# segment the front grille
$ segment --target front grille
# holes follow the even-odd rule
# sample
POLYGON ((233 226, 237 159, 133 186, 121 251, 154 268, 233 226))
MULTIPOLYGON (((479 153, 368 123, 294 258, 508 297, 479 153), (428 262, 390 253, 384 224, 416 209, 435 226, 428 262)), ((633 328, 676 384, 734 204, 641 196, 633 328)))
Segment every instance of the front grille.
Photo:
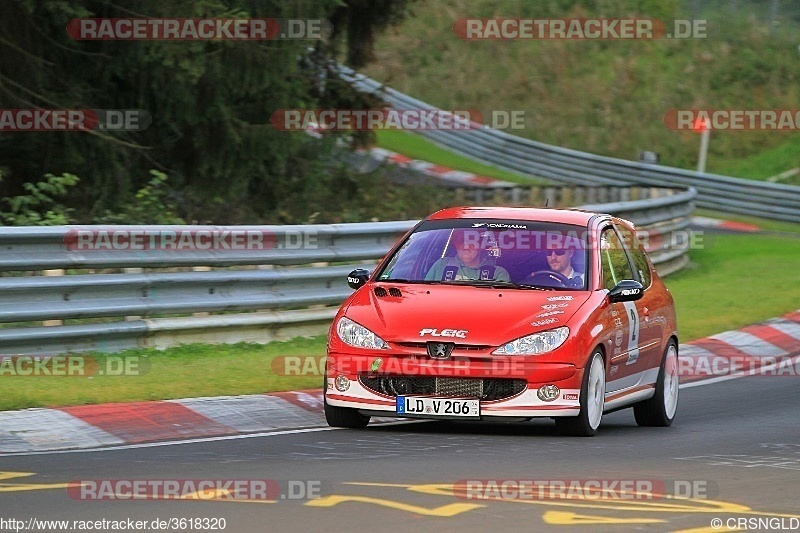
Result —
MULTIPOLYGON (((459 344, 455 344, 454 351, 481 351, 486 350, 492 346, 489 345, 481 345, 459 344)), ((394 344, 407 348, 412 348, 426 350, 427 348, 427 342, 398 342, 394 344)))
POLYGON ((436 393, 446 396, 465 397, 483 397, 483 389, 484 381, 481 379, 463 379, 441 378, 436 378, 436 393))
POLYGON ((505 399, 516 395, 526 390, 526 381, 518 379, 495 379, 404 376, 360 376, 360 382, 369 389, 375 392, 389 396, 408 395, 434 395, 448 397, 476 397, 486 401, 491 401, 505 399))

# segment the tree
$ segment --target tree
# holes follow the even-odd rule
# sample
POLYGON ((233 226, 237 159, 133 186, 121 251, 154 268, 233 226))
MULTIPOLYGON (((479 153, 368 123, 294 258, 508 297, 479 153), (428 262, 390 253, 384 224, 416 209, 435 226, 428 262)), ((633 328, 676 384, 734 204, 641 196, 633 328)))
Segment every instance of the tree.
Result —
POLYGON ((41 176, 49 172, 75 174, 82 178, 67 200, 85 221, 133 201, 133 194, 150 180, 150 169, 168 174, 184 219, 203 219, 212 212, 222 215, 245 208, 257 213, 274 208, 287 192, 287 185, 309 179, 309 173, 324 173, 330 150, 305 134, 276 131, 269 123, 273 111, 286 108, 365 107, 372 102, 335 78, 331 70, 323 87, 319 83, 320 69, 346 42, 346 56, 360 62, 369 56, 374 34, 403 17, 408 1, 315 0, 200 0, 190 3, 183 0, 14 0, 0 3, 0 108, 89 109, 142 109, 153 118, 150 127, 140 132, 64 132, 12 133, 0 136, 0 163, 5 171, 5 194, 19 193, 30 176, 41 176), (130 17, 233 18, 255 17, 329 19, 337 27, 329 43, 294 40, 250 41, 73 41, 64 30, 69 19, 87 17, 117 18, 130 17), (306 61, 310 44, 315 44, 316 62, 306 61))

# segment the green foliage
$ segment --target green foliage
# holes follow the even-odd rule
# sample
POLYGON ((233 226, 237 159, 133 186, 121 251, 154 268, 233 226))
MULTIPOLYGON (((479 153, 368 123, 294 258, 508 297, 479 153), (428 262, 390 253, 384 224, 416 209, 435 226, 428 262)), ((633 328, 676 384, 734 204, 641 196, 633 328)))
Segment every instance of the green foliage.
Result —
MULTIPOLYGON (((721 174, 745 177, 755 179, 765 179, 782 173, 788 170, 800 167, 800 138, 795 134, 785 132, 779 135, 785 139, 784 143, 772 148, 768 148, 753 156, 743 159, 736 158, 720 161, 715 167, 715 171, 721 174)), ((800 185, 800 175, 797 174, 777 181, 780 183, 792 185, 800 185)))
POLYGON ((281 184, 277 191, 278 196, 277 205, 272 218, 269 222, 282 224, 293 223, 329 223, 420 218, 442 207, 452 196, 439 187, 420 185, 402 185, 387 183, 385 173, 394 171, 392 167, 380 168, 368 173, 355 174, 347 164, 337 159, 332 151, 327 162, 310 164, 303 176, 281 184))
MULTIPOLYGON (((0 210, 0 223, 9 226, 41 226, 64 225, 68 224, 72 210, 59 203, 57 199, 68 194, 70 188, 75 186, 79 182, 79 178, 71 174, 65 173, 60 176, 49 174, 44 175, 43 181, 32 183, 28 182, 23 184, 23 189, 28 193, 10 197, 3 198, 2 202, 8 206, 8 211, 0 210)), ((0 183, 2 180, 2 174, 0 174, 0 183)))
POLYGON ((346 40, 347 46, 346 63, 354 68, 359 68, 365 65, 374 58, 373 47, 376 35, 390 26, 397 24, 407 16, 413 0, 348 0, 343 2, 330 14, 330 21, 333 27, 333 37, 335 44, 346 40))
POLYGON ((481 163, 467 157, 457 154, 439 146, 421 136, 398 130, 381 130, 376 133, 377 144, 381 147, 412 158, 459 170, 514 183, 527 184, 545 184, 550 182, 543 179, 533 177, 502 169, 494 166, 481 163))
MULTIPOLYGON (((663 120, 670 109, 795 109, 800 98, 797 41, 798 1, 781 0, 777 30, 770 31, 769 2, 716 0, 704 2, 641 0, 550 0, 543 2, 492 0, 443 0, 418 4, 413 16, 376 40, 376 61, 366 66, 364 73, 399 90, 444 109, 496 109, 525 111, 527 130, 512 133, 545 143, 631 160, 642 150, 658 151, 664 165, 695 169, 700 137, 692 132, 670 130, 663 120), (462 40, 450 30, 455 20, 469 17, 521 17, 543 18, 642 17, 666 20, 695 18, 707 21, 707 38, 643 40, 462 40)), ((768 131, 712 131, 706 170, 719 173, 736 162, 791 141, 792 133, 768 131)))
POLYGON ((703 248, 690 251, 691 266, 666 278, 665 282, 673 294, 676 304, 681 342, 740 327, 796 310, 800 299, 800 248, 797 244, 797 236, 743 235, 704 234, 699 242, 703 248), (764 275, 764 264, 769 265, 775 275, 764 275))
POLYGON ((190 2, 183 0, 17 0, 0 4, 0 108, 89 109, 144 109, 154 120, 144 131, 122 132, 108 131, 12 134, 0 136, 0 160, 8 171, 5 185, 11 195, 21 193, 26 176, 41 175, 55 167, 81 176, 80 193, 69 197, 79 221, 101 220, 111 213, 126 214, 143 219, 155 219, 154 201, 137 211, 129 205, 138 202, 136 190, 166 190, 166 185, 150 185, 146 172, 155 167, 169 174, 171 187, 180 192, 176 215, 188 220, 206 221, 211 213, 249 213, 269 219, 287 194, 296 194, 286 185, 305 178, 318 159, 324 166, 325 150, 313 150, 319 143, 302 132, 277 131, 269 121, 275 110, 297 108, 362 108, 374 104, 374 99, 367 98, 339 79, 327 64, 339 50, 355 57, 369 57, 374 36, 404 16, 408 2, 371 2, 360 0, 206 0, 190 2), (64 30, 66 23, 74 17, 133 17, 199 18, 267 17, 339 20, 338 32, 330 40, 215 41, 74 41, 64 30))
MULTIPOLYGON (((220 224, 352 220, 418 213, 437 198, 414 187, 384 186, 378 175, 359 176, 341 164, 334 148, 336 136, 321 142, 301 132, 278 131, 269 120, 280 109, 363 108, 381 105, 374 97, 356 92, 329 67, 330 59, 344 59, 354 67, 370 61, 367 72, 401 90, 445 108, 526 110, 526 121, 536 126, 522 135, 548 143, 630 159, 643 149, 660 151, 663 164, 691 168, 696 160, 698 139, 694 133, 670 131, 662 123, 666 110, 681 108, 793 108, 800 97, 795 36, 800 0, 781 0, 779 18, 770 25, 767 3, 747 0, 698 2, 645 0, 502 0, 415 2, 411 0, 196 0, 16 0, 0 4, 0 108, 93 109, 144 109, 154 120, 148 129, 136 132, 35 132, 0 135, 0 160, 5 168, 4 195, 41 203, 16 207, 39 213, 39 217, 8 212, 6 223, 55 223, 59 221, 141 223, 188 221, 220 224), (259 17, 328 19, 333 25, 332 37, 317 41, 73 41, 63 29, 71 17, 259 17), (495 16, 701 18, 708 19, 709 39, 644 41, 460 41, 450 28, 458 18, 495 16), (63 210, 51 209, 27 185, 30 176, 42 176, 54 169, 82 178, 62 200, 63 210), (170 180, 148 172, 156 167, 170 176, 170 180)), ((714 132, 707 170, 746 169, 735 163, 788 142, 788 135, 764 132, 714 132)), ((354 134, 352 145, 367 145, 375 138, 369 132, 354 134)))
POLYGON ((178 210, 174 194, 170 189, 167 182, 168 178, 165 173, 152 169, 149 173, 153 176, 149 182, 135 193, 135 201, 125 205, 120 213, 107 212, 104 216, 97 218, 93 223, 106 224, 156 224, 160 225, 185 224, 185 221, 176 214, 178 210))
MULTIPOLYGON (((139 369, 147 369, 141 375, 131 376, 107 375, 34 377, 0 374, 0 384, 4 393, 0 397, 0 410, 131 401, 140 401, 201 396, 215 396, 232 394, 259 394, 267 392, 319 388, 322 383, 322 375, 284 375, 273 370, 273 360, 287 356, 314 357, 317 370, 325 353, 326 336, 298 338, 288 342, 274 342, 267 344, 244 343, 216 345, 193 343, 160 350, 152 348, 120 351, 118 357, 129 358, 139 364, 139 369)), ((106 354, 94 352, 80 355, 102 361, 106 354)))

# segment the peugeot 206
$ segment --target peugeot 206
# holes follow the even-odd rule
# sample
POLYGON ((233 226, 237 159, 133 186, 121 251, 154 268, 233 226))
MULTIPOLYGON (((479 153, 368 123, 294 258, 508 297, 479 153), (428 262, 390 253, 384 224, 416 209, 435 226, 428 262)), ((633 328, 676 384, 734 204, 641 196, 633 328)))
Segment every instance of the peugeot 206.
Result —
POLYGON ((604 413, 631 407, 639 426, 671 426, 676 413, 679 392, 677 323, 672 296, 656 272, 631 223, 609 215, 575 210, 486 207, 459 207, 438 211, 419 223, 394 246, 373 272, 358 268, 348 275, 348 284, 356 291, 343 303, 332 324, 328 338, 323 407, 330 427, 365 428, 372 416, 428 419, 525 421, 534 418, 552 418, 563 433, 581 436, 595 435, 604 413))

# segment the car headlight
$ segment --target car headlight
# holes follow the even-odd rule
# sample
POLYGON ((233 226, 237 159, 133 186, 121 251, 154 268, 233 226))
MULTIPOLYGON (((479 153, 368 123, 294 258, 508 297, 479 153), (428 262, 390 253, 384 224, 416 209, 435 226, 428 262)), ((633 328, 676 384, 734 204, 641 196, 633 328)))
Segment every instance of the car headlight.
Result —
POLYGON ((536 355, 546 353, 555 349, 564 343, 569 334, 569 327, 561 327, 554 329, 540 332, 520 338, 505 344, 491 353, 498 355, 536 355))
POLYGON ((351 346, 372 349, 381 349, 388 348, 386 342, 370 330, 351 320, 343 316, 338 322, 337 327, 337 333, 340 339, 345 343, 351 346))

